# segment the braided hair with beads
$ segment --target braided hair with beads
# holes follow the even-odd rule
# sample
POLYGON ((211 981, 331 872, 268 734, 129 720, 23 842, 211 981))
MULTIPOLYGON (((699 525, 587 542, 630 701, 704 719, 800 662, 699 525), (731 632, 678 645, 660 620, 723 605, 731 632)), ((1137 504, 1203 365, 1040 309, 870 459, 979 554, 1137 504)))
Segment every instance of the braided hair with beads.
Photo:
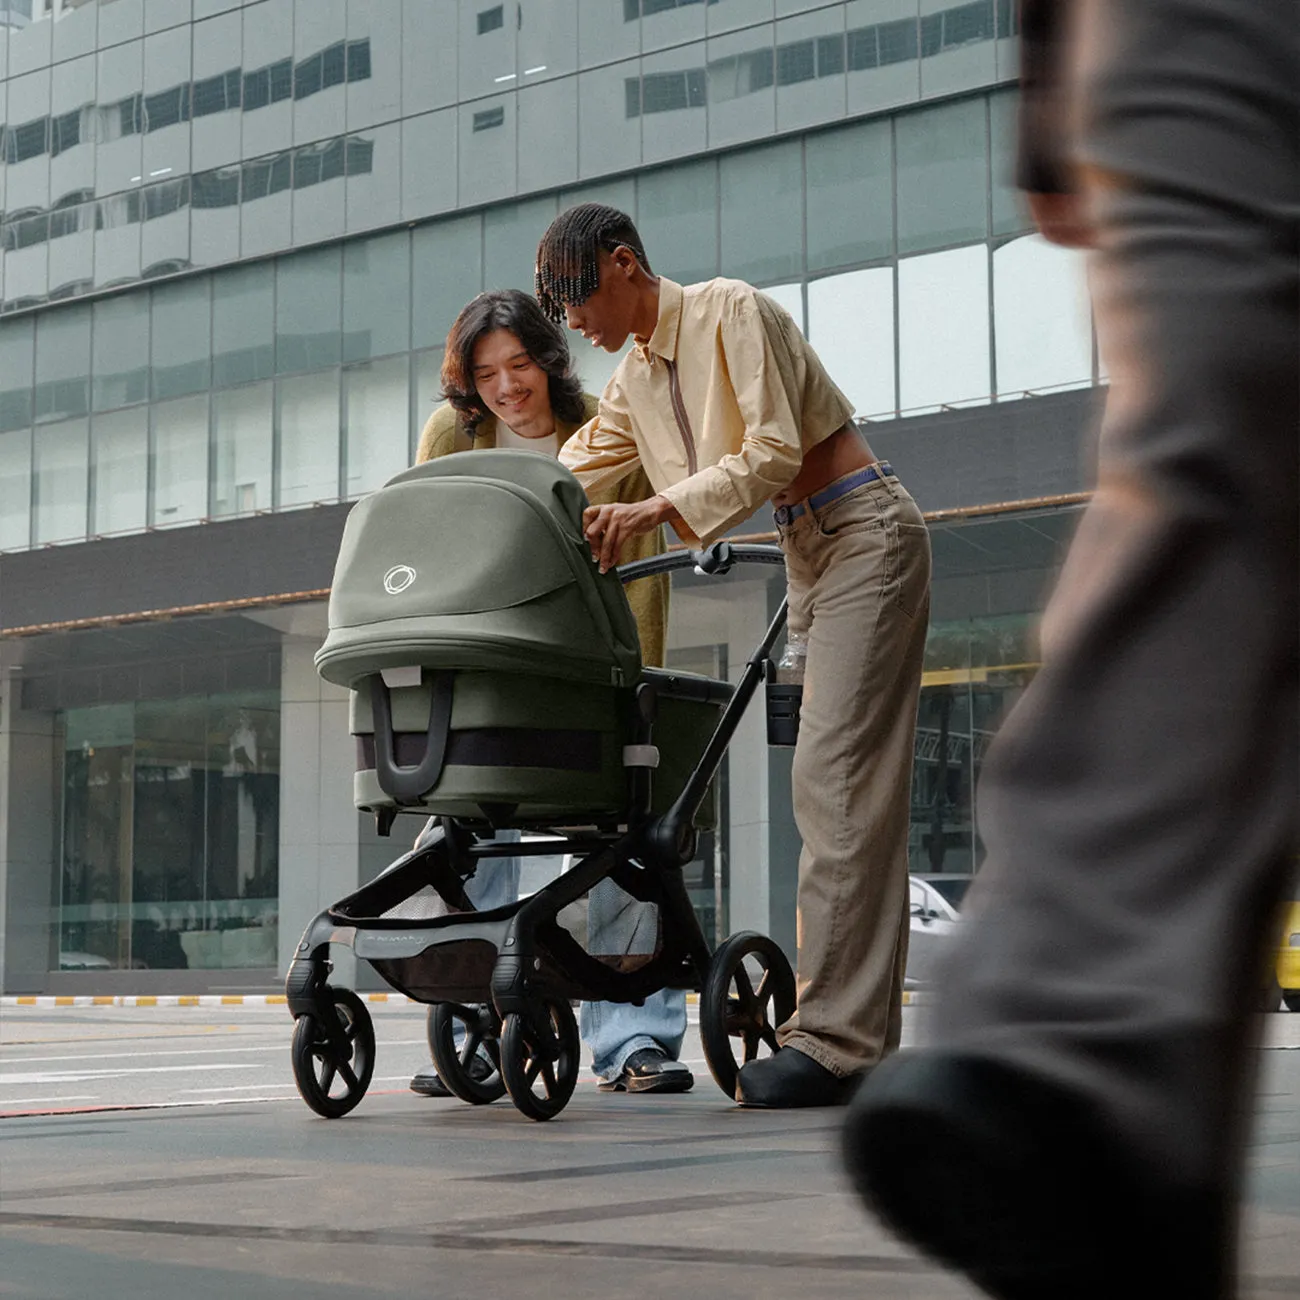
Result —
POLYGON ((612 253, 619 247, 627 247, 635 256, 643 269, 650 275, 651 269, 638 232, 627 214, 607 205, 588 203, 568 208, 552 222, 539 243, 535 272, 536 297, 546 315, 556 322, 564 321, 566 305, 580 305, 598 288, 600 279, 599 254, 601 250, 612 253))

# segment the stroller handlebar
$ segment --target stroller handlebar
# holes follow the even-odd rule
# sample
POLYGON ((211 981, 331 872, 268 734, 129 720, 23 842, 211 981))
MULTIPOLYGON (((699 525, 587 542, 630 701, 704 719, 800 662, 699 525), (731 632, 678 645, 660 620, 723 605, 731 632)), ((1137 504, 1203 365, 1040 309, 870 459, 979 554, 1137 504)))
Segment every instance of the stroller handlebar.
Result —
POLYGON ((780 547, 772 544, 740 544, 721 540, 704 549, 674 551, 618 566, 617 573, 623 583, 665 572, 688 568, 703 576, 718 576, 726 574, 737 563, 760 563, 784 565, 784 555, 780 547))

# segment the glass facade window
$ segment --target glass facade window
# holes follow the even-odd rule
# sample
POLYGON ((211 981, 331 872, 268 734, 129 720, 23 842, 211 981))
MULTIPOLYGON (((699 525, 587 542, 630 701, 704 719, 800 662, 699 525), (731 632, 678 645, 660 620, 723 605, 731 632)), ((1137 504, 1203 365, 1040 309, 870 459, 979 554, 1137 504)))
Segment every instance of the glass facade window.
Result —
POLYGON ((797 277, 802 270, 803 228, 803 201, 802 152, 798 141, 791 141, 723 157, 720 162, 721 232, 721 273, 758 284, 797 277))
POLYGON ((88 480, 88 421, 83 418, 37 427, 34 432, 32 454, 33 541, 34 545, 82 540, 86 536, 88 480))
POLYGON ((998 393, 1007 395, 1092 382, 1092 337, 1084 274, 1084 253, 1059 247, 1037 235, 1022 237, 993 250, 994 331, 998 393))
POLYGON ((408 466, 410 437, 408 357, 402 356, 346 367, 343 373, 345 398, 346 439, 345 495, 351 499, 380 487, 389 477, 408 466))
POLYGON ((35 419, 39 422, 87 414, 90 408, 90 349, 91 313, 87 306, 54 311, 40 317, 37 322, 36 347, 35 419))
POLYGON ((210 385, 212 344, 211 333, 210 279, 205 276, 155 289, 152 296, 151 366, 152 376, 152 394, 155 400, 181 396, 206 390, 210 385))
POLYGON ((446 222, 420 228, 413 233, 412 260, 412 303, 413 345, 417 348, 442 345, 453 321, 463 306, 484 288, 482 222, 476 217, 460 217, 446 222))
POLYGON ((286 508, 339 499, 340 449, 339 376, 337 371, 279 380, 276 391, 278 448, 279 452, 277 508, 286 508))
POLYGON ((898 295, 900 386, 900 408, 906 412, 974 399, 987 399, 991 391, 987 246, 979 245, 899 260, 898 295))
POLYGON ((280 260, 276 270, 276 372, 280 374, 338 364, 340 359, 341 298, 340 249, 334 248, 297 255, 280 260))
POLYGON ((149 438, 149 408, 139 406, 128 410, 98 414, 94 417, 91 434, 91 535, 107 535, 143 529, 148 522, 149 438))
POLYGON ((902 254, 985 238, 987 223, 987 148, 986 109, 984 99, 977 97, 902 115, 896 118, 898 246, 902 254))
POLYGON ((248 692, 71 709, 62 714, 62 862, 59 917, 60 950, 100 957, 123 969, 267 968, 276 966, 279 876, 279 692, 248 692))
POLYGON ((193 523, 207 516, 209 456, 208 397, 204 394, 155 405, 152 409, 151 451, 153 499, 150 522, 156 527, 193 523))
POLYGON ((343 267, 343 319, 342 360, 348 362, 407 351, 410 347, 410 239, 404 233, 349 243, 344 246, 343 267))
POLYGON ((813 280, 808 286, 809 339, 834 381, 854 405, 858 417, 890 417, 895 410, 894 277, 893 267, 876 267, 813 280))
POLYGON ((213 485, 212 512, 215 518, 246 514, 272 508, 273 442, 273 384, 263 383, 214 393, 212 400, 213 432, 213 485))
POLYGON ((102 299, 93 305, 92 393, 94 410, 101 411, 148 400, 150 367, 150 324, 148 300, 140 296, 102 299))
POLYGON ((893 212, 892 133, 889 121, 875 121, 812 135, 806 143, 806 160, 808 271, 835 269, 891 256, 894 248, 893 212))
POLYGON ((682 283, 691 283, 711 278, 718 274, 718 169, 715 160, 704 160, 642 174, 637 181, 637 227, 646 243, 652 266, 682 283))
POLYGON ((33 413, 33 394, 35 323, 31 317, 7 322, 0 331, 0 432, 23 429, 31 424, 33 413))
POLYGON ((28 429, 0 431, 0 550, 26 548, 31 542, 32 436, 28 429))
POLYGON ((214 278, 212 316, 213 380, 215 387, 227 387, 273 376, 275 355, 274 278, 262 267, 250 267, 224 272, 214 278))

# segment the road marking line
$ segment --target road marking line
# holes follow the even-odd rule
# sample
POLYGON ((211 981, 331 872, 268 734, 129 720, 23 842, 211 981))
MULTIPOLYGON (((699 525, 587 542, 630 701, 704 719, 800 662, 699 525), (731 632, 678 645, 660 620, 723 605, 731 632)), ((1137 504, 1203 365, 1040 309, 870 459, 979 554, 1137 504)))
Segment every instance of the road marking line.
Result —
MULTIPOLYGON (((152 1058, 197 1055, 215 1055, 226 1056, 234 1054, 265 1053, 284 1053, 287 1049, 287 1041, 282 1041, 258 1046, 229 1046, 217 1048, 106 1053, 100 1052, 83 1054, 33 1057, 16 1057, 5 1060, 4 1064, 12 1067, 61 1062, 90 1060, 97 1061, 120 1058, 146 1060, 152 1058)), ((420 1038, 405 1040, 382 1039, 383 1047, 427 1046, 427 1039, 420 1038)), ((0 1044, 0 1054, 6 1045, 0 1044)), ((285 1021, 286 1034, 289 1022, 285 1021)))
POLYGON ((149 1075, 163 1073, 193 1072, 197 1070, 213 1071, 242 1070, 259 1068, 254 1064, 196 1063, 192 1065, 186 1065, 57 1072, 25 1072, 0 1074, 0 1085, 11 1085, 17 1083, 72 1083, 100 1079, 119 1078, 134 1075, 149 1075))
POLYGON ((10 1099, 5 1099, 3 1104, 7 1106, 14 1105, 32 1105, 45 1103, 92 1100, 96 1100, 96 1095, 88 1094, 84 1095, 78 1095, 47 1097, 37 1097, 10 1099))

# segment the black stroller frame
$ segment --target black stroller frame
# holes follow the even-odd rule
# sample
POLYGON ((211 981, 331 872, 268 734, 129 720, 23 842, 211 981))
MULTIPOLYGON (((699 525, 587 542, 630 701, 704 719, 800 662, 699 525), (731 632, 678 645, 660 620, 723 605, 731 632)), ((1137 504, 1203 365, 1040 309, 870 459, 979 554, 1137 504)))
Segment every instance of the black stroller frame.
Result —
MULTIPOLYGON (((618 825, 531 827, 549 838, 502 844, 493 838, 501 827, 448 816, 373 881, 319 914, 306 928, 286 977, 287 1005, 296 1022, 293 1045, 294 1076, 306 1103, 323 1117, 340 1117, 356 1106, 369 1086, 375 1054, 374 1028, 365 1004, 354 992, 329 985, 331 943, 349 946, 395 988, 432 1005, 429 1039, 438 1075, 454 1095, 474 1103, 490 1102, 508 1091, 517 1108, 533 1119, 548 1119, 565 1107, 577 1081, 580 1046, 571 1001, 594 1000, 636 1003, 666 988, 700 992, 700 1034, 710 1071, 725 1094, 734 1095, 738 1069, 764 1046, 776 1051, 776 1027, 793 1012, 795 988, 789 961, 772 939, 753 930, 732 935, 714 952, 700 925, 682 876, 698 845, 694 822, 734 733, 760 682, 771 676, 771 651, 787 620, 783 600, 735 685, 644 669, 635 696, 637 742, 652 747, 659 683, 723 706, 716 727, 679 794, 666 813, 651 815, 652 766, 630 767, 630 810, 618 825), (619 969, 587 952, 558 918, 606 878, 638 901, 658 906, 659 950, 634 969, 619 969), (476 912, 463 887, 485 861, 567 852, 578 860, 556 879, 520 901, 476 912), (432 891, 450 912, 425 919, 391 914, 414 896, 432 891), (449 944, 435 981, 421 980, 422 957, 449 944)), ((738 563, 784 563, 778 546, 721 542, 701 551, 673 552, 619 567, 622 582, 680 569, 721 576, 738 563)), ((376 766, 381 782, 401 787, 413 769, 397 765, 383 707, 376 709, 376 766)))

